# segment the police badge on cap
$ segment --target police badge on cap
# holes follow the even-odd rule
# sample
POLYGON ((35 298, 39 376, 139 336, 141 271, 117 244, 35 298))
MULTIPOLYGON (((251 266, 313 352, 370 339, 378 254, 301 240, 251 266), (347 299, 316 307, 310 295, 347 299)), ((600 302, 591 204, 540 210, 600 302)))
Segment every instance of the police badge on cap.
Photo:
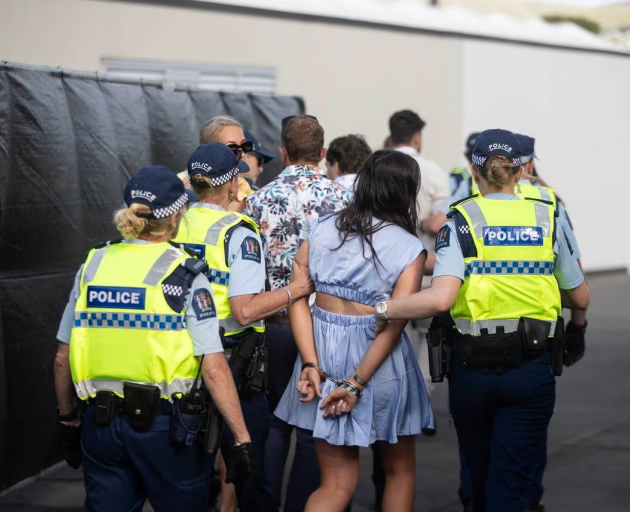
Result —
POLYGON ((475 142, 472 155, 472 164, 483 167, 490 156, 507 156, 515 165, 519 166, 523 165, 523 155, 519 141, 515 134, 509 131, 500 129, 491 129, 483 132, 478 136, 475 142))

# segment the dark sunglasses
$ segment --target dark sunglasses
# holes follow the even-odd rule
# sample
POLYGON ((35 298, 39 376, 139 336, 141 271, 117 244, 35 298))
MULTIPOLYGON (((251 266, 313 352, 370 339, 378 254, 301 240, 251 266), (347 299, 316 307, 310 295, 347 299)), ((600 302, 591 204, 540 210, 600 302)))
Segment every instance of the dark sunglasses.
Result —
POLYGON ((251 152, 254 148, 253 141, 245 141, 240 144, 232 143, 227 145, 237 158, 239 158, 244 154, 251 152))
POLYGON ((287 123, 291 120, 297 117, 304 117, 314 121, 317 123, 319 122, 315 116, 307 115, 295 116, 297 115, 291 115, 293 116, 288 116, 282 119, 281 124, 282 129, 284 129, 287 123))

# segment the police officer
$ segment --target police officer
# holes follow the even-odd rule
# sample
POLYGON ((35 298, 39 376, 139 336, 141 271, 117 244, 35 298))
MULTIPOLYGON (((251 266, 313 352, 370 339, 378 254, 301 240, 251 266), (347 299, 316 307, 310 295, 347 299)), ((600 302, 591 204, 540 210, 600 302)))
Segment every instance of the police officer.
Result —
MULTIPOLYGON (((535 139, 526 135, 516 134, 523 153, 524 174, 517 184, 517 192, 520 197, 529 197, 543 199, 551 202, 558 213, 558 222, 562 225, 568 249, 580 265, 580 249, 567 211, 564 205, 558 198, 554 190, 544 185, 537 179, 534 167, 535 151, 535 139)), ((585 336, 587 324, 584 311, 578 310, 571 310, 571 318, 566 327, 566 354, 564 358, 564 366, 571 366, 583 357, 585 350, 585 336)), ((546 436, 541 450, 535 476, 531 486, 528 503, 528 511, 544 512, 545 508, 541 501, 544 492, 543 477, 547 459, 547 441, 546 436)))
POLYGON ((452 365, 450 371, 450 406, 462 451, 471 470, 474 512, 522 512, 527 508, 529 487, 538 462, 538 454, 555 404, 555 380, 550 366, 557 375, 561 372, 563 351, 560 289, 565 290, 566 305, 573 309, 587 309, 589 293, 579 266, 569 251, 561 225, 554 222, 555 212, 552 205, 535 199, 519 199, 513 191, 523 171, 519 141, 513 133, 503 130, 487 130, 477 138, 472 155, 472 173, 481 193, 453 205, 447 222, 439 231, 436 241, 436 265, 431 288, 406 298, 378 303, 375 310, 378 321, 433 316, 449 308, 456 327, 452 342, 452 365))
POLYGON ((55 384, 58 400, 63 453, 69 464, 76 468, 83 462, 86 493, 85 510, 92 512, 141 511, 147 497, 156 511, 203 511, 207 501, 210 461, 194 441, 201 424, 199 389, 202 379, 235 438, 231 459, 237 471, 237 486, 249 486, 254 478, 250 436, 244 422, 232 376, 222 352, 217 315, 209 282, 202 272, 207 266, 170 242, 177 233, 187 202, 197 196, 187 192, 175 173, 164 167, 157 166, 141 169, 126 186, 124 197, 126 206, 115 214, 115 223, 124 239, 102 245, 92 250, 78 273, 57 335, 60 343, 55 363, 55 384), (180 405, 192 405, 193 394, 199 406, 187 420, 183 438, 171 440, 169 431, 181 424, 180 405), (73 382, 77 397, 87 404, 82 418, 73 398, 73 382))
MULTIPOLYGON (((230 351, 242 348, 253 335, 257 340, 254 358, 261 363, 254 375, 264 375, 266 353, 264 343, 265 324, 262 319, 287 307, 294 300, 309 294, 311 290, 310 278, 297 267, 294 281, 286 287, 270 292, 265 292, 265 264, 258 227, 252 219, 240 213, 226 211, 238 192, 238 175, 250 170, 225 144, 211 143, 197 147, 188 162, 188 172, 191 185, 200 198, 199 202, 192 204, 183 222, 177 240, 198 253, 209 264, 209 274, 220 325, 225 329, 225 348, 230 351)), ((264 467, 265 445, 270 423, 270 410, 264 391, 264 379, 250 386, 238 381, 240 400, 246 424, 251 434, 254 452, 260 468, 264 467)), ((252 495, 250 502, 246 503, 238 495, 240 512, 276 510, 266 476, 263 471, 262 477, 252 495)), ((232 438, 230 432, 226 431, 222 441, 222 452, 229 466, 228 456, 232 438)))

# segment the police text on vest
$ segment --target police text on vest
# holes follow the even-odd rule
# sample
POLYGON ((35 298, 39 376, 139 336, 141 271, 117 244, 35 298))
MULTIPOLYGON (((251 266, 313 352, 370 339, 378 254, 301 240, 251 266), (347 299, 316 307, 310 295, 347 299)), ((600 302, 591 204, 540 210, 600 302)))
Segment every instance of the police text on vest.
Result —
POLYGON ((516 246, 520 245, 539 246, 543 245, 543 233, 541 227, 498 226, 483 226, 483 244, 486 246, 516 246))
POLYGON ((145 309, 146 290, 143 288, 121 287, 88 286, 87 291, 87 308, 127 309, 132 309, 141 310, 145 309))

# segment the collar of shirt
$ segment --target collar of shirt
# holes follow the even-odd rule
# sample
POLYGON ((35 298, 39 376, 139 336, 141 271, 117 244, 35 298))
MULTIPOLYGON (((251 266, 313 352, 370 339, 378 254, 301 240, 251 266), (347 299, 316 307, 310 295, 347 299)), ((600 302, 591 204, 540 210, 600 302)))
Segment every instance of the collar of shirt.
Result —
POLYGON ((189 209, 196 208, 203 208, 216 210, 221 211, 226 211, 225 209, 218 205, 214 204, 199 202, 197 202, 192 204, 189 208, 189 209))
POLYGON ((347 174, 338 176, 334 181, 345 188, 349 190, 353 190, 357 174, 353 173, 354 174, 347 174))
POLYGON ((519 199, 521 198, 516 195, 507 193, 491 193, 484 196, 485 199, 494 200, 521 200, 519 199))
POLYGON ((393 148, 397 151, 407 154, 411 156, 418 156, 421 154, 416 149, 409 146, 400 146, 402 147, 393 148))
POLYGON ((326 177, 326 173, 322 169, 317 166, 311 165, 290 165, 283 170, 278 177, 297 176, 312 176, 314 175, 326 177))
POLYGON ((135 245, 151 245, 157 243, 162 243, 160 242, 152 242, 147 240, 139 239, 125 239, 122 243, 126 244, 135 245))

